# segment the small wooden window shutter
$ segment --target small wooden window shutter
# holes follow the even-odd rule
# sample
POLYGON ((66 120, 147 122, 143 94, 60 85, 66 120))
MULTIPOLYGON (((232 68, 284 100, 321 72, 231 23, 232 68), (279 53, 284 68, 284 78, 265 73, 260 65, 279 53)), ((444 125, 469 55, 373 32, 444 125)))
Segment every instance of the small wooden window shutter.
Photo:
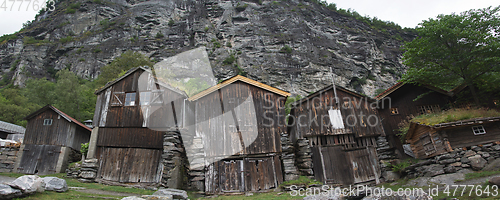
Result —
POLYGON ((110 103, 111 106, 122 106, 124 105, 125 97, 125 93, 123 92, 114 92, 112 95, 110 103))
POLYGON ((154 90, 152 91, 151 92, 151 99, 150 104, 152 105, 156 105, 163 104, 163 98, 164 90, 154 90))

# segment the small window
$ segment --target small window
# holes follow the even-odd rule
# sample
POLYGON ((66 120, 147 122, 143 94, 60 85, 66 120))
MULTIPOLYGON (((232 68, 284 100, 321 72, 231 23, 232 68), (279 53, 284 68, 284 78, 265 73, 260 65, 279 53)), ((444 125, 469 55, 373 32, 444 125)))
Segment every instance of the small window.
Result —
POLYGON ((434 113, 442 111, 441 110, 439 105, 422 105, 424 106, 419 106, 418 109, 420 114, 427 114, 434 113))
POLYGON ((391 114, 391 115, 395 115, 399 114, 398 108, 392 107, 394 108, 390 108, 391 114))
POLYGON ((472 127, 474 135, 478 135, 485 134, 486 132, 483 126, 475 126, 473 127, 472 127))
POLYGON ((140 92, 140 105, 149 105, 151 100, 151 92, 140 92))
POLYGON ((43 125, 52 125, 52 119, 44 119, 44 121, 43 125))
POLYGON ((136 98, 136 94, 135 92, 133 93, 126 93, 125 104, 125 106, 135 106, 136 104, 135 105, 136 98))
POLYGON ((114 92, 112 96, 111 95, 110 105, 113 106, 122 106, 124 105, 125 93, 123 92, 114 92))

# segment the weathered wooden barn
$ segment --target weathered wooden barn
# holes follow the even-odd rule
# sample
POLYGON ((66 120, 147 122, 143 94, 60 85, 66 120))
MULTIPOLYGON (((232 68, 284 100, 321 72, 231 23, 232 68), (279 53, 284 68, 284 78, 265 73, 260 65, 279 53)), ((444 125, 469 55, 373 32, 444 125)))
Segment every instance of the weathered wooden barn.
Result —
POLYGON ((30 174, 40 174, 40 175, 64 172, 69 162, 81 160, 79 151, 82 143, 89 142, 91 131, 88 127, 66 114, 51 105, 47 105, 24 118, 28 121, 23 143, 19 152, 18 159, 15 167, 19 173, 30 174))
POLYGON ((0 121, 0 137, 1 139, 5 139, 11 134, 24 134, 25 132, 25 128, 21 126, 17 125, 2 121, 0 121))
MULTIPOLYGON (((157 79, 151 70, 143 67, 138 67, 130 70, 119 78, 107 84, 94 93, 98 95, 93 122, 94 130, 92 134, 92 141, 88 151, 96 151, 90 156, 99 159, 99 167, 96 178, 97 182, 159 184, 165 173, 164 169, 170 166, 163 166, 162 157, 164 153, 164 138, 166 133, 170 131, 177 131, 185 126, 185 102, 187 98, 185 93, 157 79)), ((180 187, 182 179, 168 187, 180 187)), ((177 173, 181 173, 180 165, 171 167, 178 167, 177 173)))
POLYGON ((417 116, 422 114, 438 112, 446 108, 452 101, 452 93, 431 86, 425 85, 421 86, 400 82, 375 97, 379 102, 378 109, 390 146, 398 151, 398 155, 404 156, 401 140, 397 136, 400 123, 412 116, 417 116))
POLYGON ((292 142, 296 144, 298 139, 307 138, 312 151, 312 158, 313 170, 315 179, 327 184, 341 184, 346 185, 377 180, 380 176, 379 162, 377 157, 376 146, 377 148, 376 137, 385 135, 380 121, 374 100, 346 89, 339 86, 336 87, 337 95, 339 100, 336 104, 333 86, 329 86, 294 103, 288 120, 289 132, 292 142), (330 119, 329 110, 340 110, 344 125, 344 129, 333 129, 330 119))
POLYGON ((428 158, 445 153, 453 151, 453 149, 466 147, 500 141, 500 117, 490 117, 486 118, 473 119, 439 124, 437 124, 432 126, 415 123, 412 122, 405 138, 407 143, 409 143, 415 156, 420 159, 428 158))
POLYGON ((283 180, 283 172, 280 158, 281 152, 280 133, 286 132, 285 117, 285 110, 283 106, 289 93, 283 91, 253 80, 238 75, 199 93, 189 98, 195 104, 196 135, 202 138, 205 164, 205 192, 209 194, 251 191, 263 191, 278 187, 283 180))

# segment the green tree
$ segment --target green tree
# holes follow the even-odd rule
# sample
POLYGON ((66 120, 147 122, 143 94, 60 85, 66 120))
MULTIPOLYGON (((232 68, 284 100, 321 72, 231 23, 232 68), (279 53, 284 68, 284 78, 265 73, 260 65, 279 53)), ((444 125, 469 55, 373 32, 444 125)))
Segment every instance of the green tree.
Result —
POLYGON ((27 121, 23 118, 40 108, 40 106, 35 103, 29 101, 26 97, 22 95, 21 89, 16 87, 12 87, 10 88, 5 88, 0 91, 0 120, 3 121, 23 126, 26 126, 27 121))
POLYGON ((115 59, 109 64, 101 68, 101 73, 96 81, 96 86, 99 87, 104 86, 108 82, 113 80, 119 77, 119 75, 127 71, 132 68, 140 66, 147 66, 151 67, 155 64, 149 60, 150 59, 139 52, 127 51, 119 57, 115 59))
POLYGON ((55 98, 56 96, 54 92, 55 88, 55 83, 47 80, 48 79, 42 78, 40 79, 28 79, 26 82, 26 86, 24 90, 23 89, 23 94, 27 97, 29 101, 37 104, 41 106, 44 106, 48 104, 52 104, 55 102, 55 98))
POLYGON ((500 20, 499 11, 500 7, 489 7, 484 9, 472 10, 466 11, 460 14, 440 15, 435 19, 424 20, 416 29, 419 37, 404 45, 405 52, 403 58, 404 64, 410 67, 406 74, 403 77, 403 81, 413 83, 428 84, 447 89, 462 83, 467 84, 476 103, 479 104, 479 100, 476 87, 481 87, 485 83, 479 83, 491 79, 490 77, 500 72, 500 20))

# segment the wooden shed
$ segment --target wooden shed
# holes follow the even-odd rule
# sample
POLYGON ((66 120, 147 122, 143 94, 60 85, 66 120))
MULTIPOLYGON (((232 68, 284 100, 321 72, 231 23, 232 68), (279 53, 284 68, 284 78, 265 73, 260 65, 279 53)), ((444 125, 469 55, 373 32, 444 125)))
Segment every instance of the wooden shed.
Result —
POLYGON ((38 174, 42 175, 56 173, 63 173, 67 167, 68 163, 80 160, 81 158, 79 151, 82 143, 88 143, 90 137, 91 129, 51 105, 47 105, 24 118, 28 121, 23 144, 21 145, 20 154, 16 163, 17 172, 27 174, 38 174))
POLYGON ((403 150, 401 142, 397 135, 400 123, 412 116, 417 116, 423 114, 438 112, 446 108, 452 101, 452 93, 427 85, 422 85, 422 86, 400 82, 375 97, 379 102, 378 111, 382 121, 390 146, 398 150, 400 155, 403 155, 403 150))
POLYGON ((409 143, 415 156, 420 159, 428 158, 445 153, 450 152, 456 148, 460 148, 500 141, 500 117, 490 117, 486 118, 473 119, 439 124, 431 126, 416 123, 412 123, 405 138, 407 143, 409 143))
POLYGON ((280 133, 286 131, 284 104, 289 93, 280 90, 242 76, 238 75, 189 98, 195 104, 196 135, 202 137, 205 155, 205 192, 209 194, 218 193, 253 191, 263 191, 278 187, 283 180, 283 172, 280 158, 281 150, 280 133))
POLYGON ((303 138, 307 138, 312 151, 313 172, 316 179, 326 184, 341 184, 346 185, 376 180, 380 177, 380 171, 376 148, 376 138, 384 133, 378 114, 374 100, 341 87, 337 85, 336 89, 339 101, 337 106, 336 104, 333 86, 329 86, 294 103, 288 121, 290 138, 292 142, 296 143, 297 139, 303 138), (344 125, 344 129, 334 129, 331 124, 329 110, 340 110, 344 125))
POLYGON ((158 80, 150 69, 139 67, 130 70, 121 77, 107 84, 94 93, 98 95, 93 122, 94 131, 92 136, 95 140, 90 148, 96 148, 95 158, 99 159, 99 167, 96 180, 100 182, 131 183, 140 183, 155 184, 161 181, 163 167, 161 161, 163 149, 165 131, 177 130, 185 125, 184 115, 185 111, 184 103, 187 98, 185 93, 158 80))

